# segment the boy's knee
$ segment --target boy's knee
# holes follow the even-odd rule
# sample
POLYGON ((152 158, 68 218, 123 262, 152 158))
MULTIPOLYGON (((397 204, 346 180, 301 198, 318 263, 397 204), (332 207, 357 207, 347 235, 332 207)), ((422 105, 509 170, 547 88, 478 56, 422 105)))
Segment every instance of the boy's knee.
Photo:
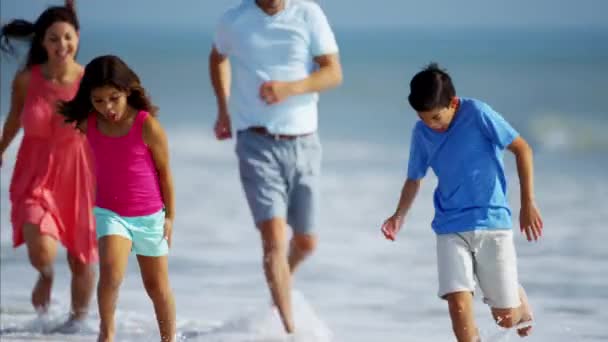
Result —
POLYGON ((456 292, 445 295, 445 299, 447 300, 450 312, 455 313, 463 313, 470 308, 472 299, 470 293, 466 292, 456 292))
POLYGON ((519 323, 520 319, 520 315, 517 309, 493 309, 492 311, 496 324, 504 328, 511 328, 515 326, 519 323))

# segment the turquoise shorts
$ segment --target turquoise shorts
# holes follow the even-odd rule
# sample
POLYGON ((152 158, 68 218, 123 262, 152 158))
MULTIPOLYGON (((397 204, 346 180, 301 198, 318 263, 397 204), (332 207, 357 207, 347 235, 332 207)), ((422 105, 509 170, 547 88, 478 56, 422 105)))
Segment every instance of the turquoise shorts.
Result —
POLYGON ((112 211, 104 208, 94 207, 94 213, 96 220, 96 225, 97 239, 111 235, 117 235, 122 236, 132 241, 132 250, 135 254, 145 256, 163 256, 168 254, 169 247, 166 239, 164 239, 164 229, 165 213, 164 209, 150 215, 131 217, 123 217, 112 211))

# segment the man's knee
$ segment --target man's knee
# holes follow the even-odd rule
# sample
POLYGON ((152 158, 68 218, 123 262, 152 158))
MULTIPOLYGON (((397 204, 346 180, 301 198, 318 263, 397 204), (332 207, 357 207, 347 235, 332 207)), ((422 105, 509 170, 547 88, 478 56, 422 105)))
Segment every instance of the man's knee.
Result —
POLYGON ((311 235, 300 235, 296 234, 293 238, 291 244, 292 244, 292 248, 296 249, 299 253, 304 254, 309 254, 313 252, 316 248, 317 244, 317 240, 315 236, 311 235))
POLYGON ((286 254, 286 225, 284 220, 279 218, 274 218, 258 223, 258 228, 261 234, 263 250, 265 257, 274 257, 286 254))

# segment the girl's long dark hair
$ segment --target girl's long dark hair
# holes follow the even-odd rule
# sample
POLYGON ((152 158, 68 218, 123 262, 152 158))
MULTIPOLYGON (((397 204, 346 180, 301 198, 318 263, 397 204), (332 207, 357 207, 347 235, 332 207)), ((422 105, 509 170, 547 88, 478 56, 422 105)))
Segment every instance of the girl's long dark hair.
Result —
POLYGON ((16 51, 10 40, 27 40, 31 41, 26 64, 26 69, 34 65, 45 63, 48 59, 47 53, 42 43, 47 30, 51 26, 57 22, 64 22, 72 25, 78 33, 80 26, 73 6, 68 1, 68 6, 56 6, 47 8, 38 18, 35 23, 20 19, 16 19, 3 26, 0 31, 0 50, 11 55, 15 55, 16 51))
POLYGON ((70 101, 60 101, 58 105, 58 112, 66 118, 65 122, 74 123, 80 123, 86 120, 94 110, 91 100, 91 92, 95 89, 107 86, 115 88, 120 91, 128 92, 127 103, 132 109, 148 111, 151 115, 156 116, 158 108, 153 105, 145 90, 142 86, 139 77, 130 69, 126 63, 116 56, 110 55, 97 57, 87 64, 77 92, 74 98, 70 101))

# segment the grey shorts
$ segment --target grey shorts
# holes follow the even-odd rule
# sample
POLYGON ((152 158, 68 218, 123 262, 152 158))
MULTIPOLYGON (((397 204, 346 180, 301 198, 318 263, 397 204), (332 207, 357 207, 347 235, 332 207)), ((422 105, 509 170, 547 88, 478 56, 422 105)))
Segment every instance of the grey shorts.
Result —
POLYGON ((520 306, 519 287, 516 252, 513 240, 513 233, 511 229, 502 230, 481 230, 450 234, 437 235, 437 255, 439 282, 439 295, 442 299, 448 294, 463 291, 475 292, 476 280, 483 293, 484 302, 492 307, 497 309, 516 308, 520 306))
POLYGON ((284 218, 297 234, 312 234, 316 224, 319 196, 319 183, 322 154, 322 149, 317 133, 289 140, 276 140, 272 137, 245 130, 238 133, 236 147, 236 153, 238 157, 241 182, 253 217, 256 224, 274 218, 284 218))

